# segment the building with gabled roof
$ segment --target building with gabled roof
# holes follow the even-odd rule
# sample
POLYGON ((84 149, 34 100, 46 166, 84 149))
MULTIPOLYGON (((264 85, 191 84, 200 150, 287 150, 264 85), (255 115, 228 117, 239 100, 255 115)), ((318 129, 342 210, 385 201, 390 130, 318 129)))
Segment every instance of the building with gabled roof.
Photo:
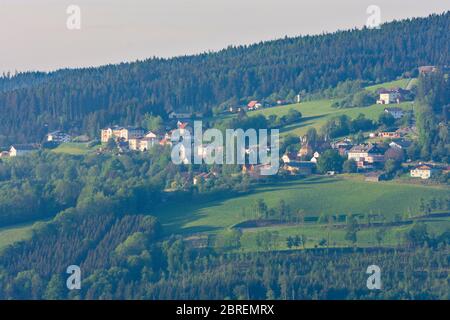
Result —
POLYGON ((250 101, 247 106, 247 109, 251 111, 252 110, 256 110, 258 109, 263 105, 256 100, 252 100, 254 101, 250 101))
POLYGON ((24 144, 22 145, 15 145, 11 146, 9 152, 9 156, 12 157, 21 156, 27 154, 31 152, 36 151, 39 149, 37 145, 33 144, 24 144))
POLYGON ((431 178, 436 174, 438 170, 435 168, 429 165, 419 165, 410 171, 410 176, 414 178, 421 178, 422 180, 426 180, 431 178))
POLYGON ((348 153, 348 159, 356 162, 358 168, 363 169, 369 169, 375 166, 380 165, 385 162, 384 155, 384 151, 375 144, 360 144, 362 145, 357 145, 351 148, 348 153))
POLYGON ((117 141, 121 140, 124 141, 128 141, 129 139, 138 138, 142 137, 145 133, 145 131, 143 128, 128 126, 124 127, 120 126, 112 126, 114 127, 109 127, 101 130, 101 142, 104 143, 108 142, 109 139, 113 139, 117 141))

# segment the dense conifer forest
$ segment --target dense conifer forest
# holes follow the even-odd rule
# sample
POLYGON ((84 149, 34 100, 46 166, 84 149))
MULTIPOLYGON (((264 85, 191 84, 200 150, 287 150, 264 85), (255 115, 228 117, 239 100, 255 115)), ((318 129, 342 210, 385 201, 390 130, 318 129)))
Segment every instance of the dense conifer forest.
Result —
POLYGON ((0 124, 0 146, 15 142, 39 142, 49 129, 63 129, 74 133, 96 135, 100 127, 111 124, 139 124, 145 112, 166 117, 170 110, 210 113, 212 108, 225 103, 233 106, 252 98, 260 99, 275 94, 283 98, 300 93, 312 93, 335 86, 345 80, 363 80, 376 83, 394 79, 405 73, 415 73, 419 65, 449 65, 449 46, 450 12, 440 15, 388 23, 380 29, 369 29, 342 31, 324 35, 289 38, 246 46, 230 47, 219 52, 165 59, 154 58, 139 62, 76 70, 63 70, 48 74, 30 73, 3 76, 0 80, 0 110, 2 117, 0 124))

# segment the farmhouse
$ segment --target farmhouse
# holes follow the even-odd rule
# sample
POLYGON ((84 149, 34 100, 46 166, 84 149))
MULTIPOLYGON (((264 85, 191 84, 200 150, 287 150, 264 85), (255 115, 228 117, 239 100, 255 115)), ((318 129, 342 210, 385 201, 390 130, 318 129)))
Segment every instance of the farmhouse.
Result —
POLYGON ((104 143, 108 142, 109 139, 128 141, 129 139, 138 138, 143 136, 145 132, 144 129, 135 127, 128 127, 112 126, 114 127, 109 127, 101 130, 101 142, 104 143))
POLYGON ((30 145, 19 145, 11 146, 10 150, 9 151, 9 156, 12 157, 21 156, 37 150, 38 150, 38 147, 36 145, 32 145, 28 144, 30 145))
POLYGON ((357 163, 357 167, 361 169, 369 169, 374 167, 374 166, 382 164, 384 161, 384 152, 379 148, 375 145, 371 144, 364 144, 358 145, 353 147, 348 153, 348 159, 353 160, 357 163))
POLYGON ((403 117, 404 116, 404 112, 403 109, 396 107, 395 107, 384 108, 384 112, 392 115, 395 119, 399 119, 403 117))
POLYGON ((382 88, 379 92, 379 99, 377 100, 377 104, 381 104, 386 105, 395 103, 399 104, 403 98, 406 93, 408 93, 408 91, 400 88, 397 88, 388 90, 382 88))
POLYGON ((424 180, 430 179, 432 177, 437 173, 437 170, 434 168, 428 165, 422 165, 415 168, 410 171, 410 176, 414 178, 420 178, 424 180))
POLYGON ((47 133, 46 140, 49 142, 63 143, 70 142, 71 140, 71 136, 61 131, 55 131, 48 134, 47 133))
POLYGON ((262 104, 255 100, 248 102, 247 108, 249 111, 256 110, 262 107, 262 104))
POLYGON ((422 66, 417 69, 419 69, 419 73, 422 75, 424 75, 436 72, 439 69, 435 66, 422 66))

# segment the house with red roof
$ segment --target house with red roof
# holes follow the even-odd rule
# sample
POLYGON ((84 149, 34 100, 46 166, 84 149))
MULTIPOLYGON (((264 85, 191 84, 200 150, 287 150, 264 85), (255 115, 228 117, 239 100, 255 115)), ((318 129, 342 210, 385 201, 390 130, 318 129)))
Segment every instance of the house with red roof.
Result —
POLYGON ((247 106, 247 107, 249 111, 260 109, 258 108, 262 107, 262 104, 255 100, 251 101, 250 101, 247 106))

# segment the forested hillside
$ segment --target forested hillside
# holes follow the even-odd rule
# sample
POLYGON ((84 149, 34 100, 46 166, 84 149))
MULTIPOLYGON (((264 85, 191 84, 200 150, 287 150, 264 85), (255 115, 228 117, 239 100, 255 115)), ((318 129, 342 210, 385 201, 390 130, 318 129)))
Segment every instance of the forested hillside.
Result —
POLYGON ((418 65, 449 65, 449 46, 450 12, 444 14, 390 23, 377 30, 368 29, 343 31, 325 35, 290 38, 247 46, 231 47, 220 52, 166 59, 155 58, 140 62, 77 70, 63 70, 50 74, 32 73, 0 78, 0 146, 13 142, 29 142, 40 141, 48 129, 64 129, 74 133, 97 134, 100 127, 113 123, 138 124, 146 112, 166 116, 169 110, 210 112, 213 107, 223 103, 235 104, 250 98, 263 98, 277 93, 282 98, 302 92, 313 92, 332 87, 344 80, 360 79, 371 82, 392 80, 406 72, 416 72, 418 65))

